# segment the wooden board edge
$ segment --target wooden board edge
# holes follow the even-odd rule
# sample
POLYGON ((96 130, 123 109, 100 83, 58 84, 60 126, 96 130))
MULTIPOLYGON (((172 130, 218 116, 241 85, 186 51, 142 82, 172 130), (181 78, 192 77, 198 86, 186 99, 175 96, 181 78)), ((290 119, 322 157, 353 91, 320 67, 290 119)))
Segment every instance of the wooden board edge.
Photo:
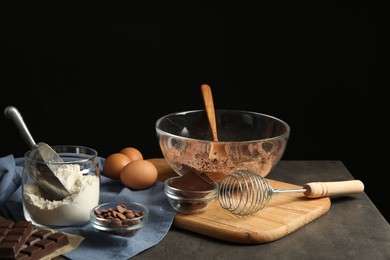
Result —
POLYGON ((301 228, 307 224, 317 219, 328 212, 331 205, 330 198, 325 198, 328 200, 322 206, 311 212, 312 214, 308 216, 303 216, 288 224, 272 230, 268 230, 261 233, 250 230, 232 230, 226 233, 223 223, 215 222, 211 222, 208 220, 204 221, 202 225, 199 225, 199 219, 192 219, 180 214, 176 216, 173 222, 173 226, 202 235, 220 240, 237 244, 261 244, 273 242, 282 238, 301 228))

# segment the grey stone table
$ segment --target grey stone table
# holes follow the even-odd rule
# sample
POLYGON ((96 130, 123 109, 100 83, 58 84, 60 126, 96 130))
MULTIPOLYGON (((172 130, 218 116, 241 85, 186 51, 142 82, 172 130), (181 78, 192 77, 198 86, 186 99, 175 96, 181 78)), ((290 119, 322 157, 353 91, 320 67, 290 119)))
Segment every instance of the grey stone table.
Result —
MULTIPOLYGON (((365 193, 361 193, 350 196, 342 196, 331 198, 331 207, 327 213, 279 240, 264 244, 246 245, 226 242, 174 227, 167 234, 157 245, 139 254, 131 259, 256 259, 366 259, 371 260, 390 259, 390 225, 365 193)), ((350 180, 354 178, 340 161, 282 161, 266 178, 303 186, 306 182, 318 181, 335 181, 350 180)))

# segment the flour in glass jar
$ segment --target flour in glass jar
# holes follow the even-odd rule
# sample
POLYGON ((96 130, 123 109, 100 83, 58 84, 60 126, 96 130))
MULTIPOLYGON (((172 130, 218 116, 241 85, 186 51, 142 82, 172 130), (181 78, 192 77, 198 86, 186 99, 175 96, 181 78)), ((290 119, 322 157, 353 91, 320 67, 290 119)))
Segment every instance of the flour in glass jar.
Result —
POLYGON ((88 175, 82 175, 80 172, 80 166, 76 164, 71 164, 69 165, 62 165, 54 172, 64 185, 69 191, 71 195, 61 200, 57 200, 51 201, 44 198, 43 197, 38 186, 32 183, 23 185, 23 193, 24 199, 23 203, 25 214, 27 219, 33 221, 35 224, 47 226, 58 226, 81 225, 89 221, 89 214, 91 209, 99 204, 100 180, 98 176, 88 175))

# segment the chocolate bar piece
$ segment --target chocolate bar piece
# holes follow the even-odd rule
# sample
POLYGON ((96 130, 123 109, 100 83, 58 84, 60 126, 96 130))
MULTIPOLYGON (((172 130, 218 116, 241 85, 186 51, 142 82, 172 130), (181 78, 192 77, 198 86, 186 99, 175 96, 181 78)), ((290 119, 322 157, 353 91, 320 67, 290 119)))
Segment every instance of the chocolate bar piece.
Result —
POLYGON ((17 255, 20 250, 27 240, 33 230, 33 226, 31 222, 25 221, 21 221, 13 222, 9 220, 0 221, 0 227, 2 231, 0 241, 1 242, 0 247, 0 259, 8 259, 6 258, 12 259, 16 255, 17 255))
POLYGON ((15 259, 26 259, 33 260, 40 259, 45 256, 66 245, 69 243, 68 237, 63 233, 57 232, 49 234, 46 238, 42 239, 41 237, 37 236, 36 237, 34 232, 31 237, 39 239, 34 242, 30 243, 28 247, 22 249, 15 259))
POLYGON ((201 173, 197 173, 192 171, 184 175, 179 178, 174 179, 171 184, 171 186, 176 188, 179 189, 191 191, 208 191, 213 189, 214 187, 211 183, 212 181, 204 178, 208 176, 201 175, 201 173))
POLYGON ((26 259, 33 260, 41 258, 70 243, 69 242, 67 235, 63 233, 39 228, 32 225, 31 222, 25 221, 21 221, 13 222, 9 220, 0 221, 0 259, 26 259))

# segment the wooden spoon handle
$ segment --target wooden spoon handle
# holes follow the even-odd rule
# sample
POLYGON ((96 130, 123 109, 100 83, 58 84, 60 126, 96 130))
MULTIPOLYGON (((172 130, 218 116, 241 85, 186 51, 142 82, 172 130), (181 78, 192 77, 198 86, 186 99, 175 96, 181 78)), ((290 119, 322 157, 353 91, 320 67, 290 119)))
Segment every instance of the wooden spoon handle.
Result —
POLYGON ((327 196, 348 194, 359 193, 364 190, 364 184, 359 180, 351 180, 347 181, 325 182, 314 182, 308 183, 303 186, 306 190, 304 193, 305 196, 309 198, 318 198, 327 196))
POLYGON ((201 86, 201 90, 205 107, 209 122, 212 131, 213 139, 214 141, 218 141, 215 112, 212 93, 210 86, 206 84, 202 84, 201 86))

